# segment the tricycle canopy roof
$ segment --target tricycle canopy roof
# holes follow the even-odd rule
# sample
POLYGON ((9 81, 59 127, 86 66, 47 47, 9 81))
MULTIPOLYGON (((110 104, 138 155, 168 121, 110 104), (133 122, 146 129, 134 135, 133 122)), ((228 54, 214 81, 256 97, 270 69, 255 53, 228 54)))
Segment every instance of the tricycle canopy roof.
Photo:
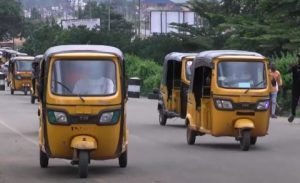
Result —
POLYGON ((214 59, 219 57, 226 56, 245 56, 258 57, 258 59, 265 59, 265 57, 259 53, 246 51, 234 50, 213 50, 211 51, 205 51, 201 52, 195 57, 194 66, 195 68, 203 66, 210 67, 212 67, 212 63, 214 59))
POLYGON ((14 57, 10 59, 11 62, 20 61, 18 60, 25 61, 33 61, 34 59, 34 57, 30 56, 20 56, 18 57, 14 57))
POLYGON ((43 59, 44 55, 37 55, 36 57, 35 55, 34 62, 39 62, 43 59))
POLYGON ((185 53, 175 52, 171 52, 173 53, 168 53, 170 54, 166 55, 165 60, 165 62, 172 61, 176 61, 181 62, 183 58, 192 56, 196 56, 198 54, 196 53, 185 53))
POLYGON ((115 55, 121 59, 119 60, 123 60, 123 54, 118 48, 110 46, 100 45, 60 45, 62 46, 57 46, 49 48, 46 52, 44 56, 45 56, 45 61, 48 61, 52 56, 56 54, 71 53, 81 53, 85 52, 89 53, 104 53, 111 54, 115 55))

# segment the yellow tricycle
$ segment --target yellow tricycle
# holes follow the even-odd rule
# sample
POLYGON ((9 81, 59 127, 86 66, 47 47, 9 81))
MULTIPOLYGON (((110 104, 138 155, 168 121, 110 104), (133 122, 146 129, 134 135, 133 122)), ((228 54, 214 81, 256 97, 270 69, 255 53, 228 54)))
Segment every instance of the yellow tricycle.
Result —
POLYGON ((227 50, 220 50, 218 51, 207 51, 199 53, 195 58, 192 67, 192 73, 191 82, 188 94, 188 103, 186 121, 188 125, 187 130, 187 144, 195 144, 196 136, 201 136, 205 134, 210 134, 217 137, 224 136, 235 137, 240 143, 241 150, 247 151, 251 145, 256 144, 257 138, 267 135, 269 125, 270 105, 270 90, 271 86, 268 71, 268 60, 260 54, 254 52, 227 50))
POLYGON ((15 91, 23 91, 26 96, 30 90, 32 83, 31 84, 32 70, 32 63, 34 59, 34 57, 26 56, 21 56, 19 57, 14 57, 10 59, 8 69, 8 76, 7 78, 10 89, 11 95, 13 95, 15 91))
POLYGON ((117 48, 109 46, 93 45, 66 45, 53 47, 47 50, 41 62, 38 93, 39 101, 39 111, 40 125, 39 130, 40 164, 42 168, 48 167, 49 158, 56 158, 69 159, 73 165, 78 165, 80 179, 88 177, 88 166, 92 160, 105 160, 118 158, 120 167, 127 167, 127 161, 128 133, 126 122, 126 106, 125 67, 123 53, 117 48))
POLYGON ((34 104, 36 99, 38 99, 38 92, 39 82, 40 64, 43 58, 43 55, 39 55, 35 57, 33 62, 32 63, 32 78, 31 95, 31 104, 34 104))
POLYGON ((180 117, 184 119, 186 117, 187 101, 187 92, 189 87, 191 74, 191 66, 194 59, 196 55, 195 53, 182 53, 174 52, 167 55, 165 59, 163 67, 163 71, 160 88, 160 91, 155 91, 159 96, 158 108, 159 116, 159 125, 165 126, 168 118, 180 117))

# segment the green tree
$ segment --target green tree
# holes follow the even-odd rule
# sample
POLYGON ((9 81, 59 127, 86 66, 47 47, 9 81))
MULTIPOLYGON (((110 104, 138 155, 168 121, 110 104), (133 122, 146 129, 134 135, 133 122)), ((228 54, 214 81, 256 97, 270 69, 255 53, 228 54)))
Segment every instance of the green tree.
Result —
MULTIPOLYGON (((280 0, 276 1, 270 0, 224 0, 220 1, 216 0, 194 0, 189 3, 198 14, 209 22, 209 26, 206 29, 209 34, 207 35, 214 41, 213 48, 236 49, 245 49, 258 51, 267 55, 278 54, 282 52, 295 51, 300 45, 300 41, 299 37, 300 33, 299 27, 300 19, 300 2, 297 0, 280 0)), ((203 32, 191 32, 191 35, 198 36, 203 36, 203 32)))
POLYGON ((0 39, 2 40, 11 39, 12 37, 16 37, 21 32, 22 26, 22 18, 23 20, 22 8, 21 4, 15 0, 0 0, 0 39))

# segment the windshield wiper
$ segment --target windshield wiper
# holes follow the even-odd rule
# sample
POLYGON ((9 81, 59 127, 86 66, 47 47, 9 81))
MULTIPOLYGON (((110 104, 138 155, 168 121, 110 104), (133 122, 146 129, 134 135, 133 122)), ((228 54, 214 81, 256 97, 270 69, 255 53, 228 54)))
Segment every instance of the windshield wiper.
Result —
POLYGON ((261 84, 265 83, 267 81, 265 80, 264 80, 260 82, 255 84, 253 87, 249 88, 244 92, 245 94, 249 92, 248 91, 254 87, 256 87, 260 85, 261 84))
MULTIPOLYGON (((72 90, 64 84, 58 81, 54 80, 53 79, 54 82, 60 85, 64 88, 70 93, 73 94, 72 90)), ((84 98, 79 94, 76 95, 81 99, 82 102, 85 102, 84 98)))

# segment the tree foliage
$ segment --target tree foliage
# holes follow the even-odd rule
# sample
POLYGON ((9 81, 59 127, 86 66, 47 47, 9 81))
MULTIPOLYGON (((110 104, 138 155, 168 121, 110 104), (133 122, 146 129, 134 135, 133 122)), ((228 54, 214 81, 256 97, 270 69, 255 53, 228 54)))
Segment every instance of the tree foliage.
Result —
POLYGON ((23 17, 22 12, 22 7, 20 3, 18 1, 14 0, 0 0, 0 39, 3 40, 11 39, 12 37, 16 37, 21 32, 22 26, 22 21, 23 17))
MULTIPOLYGON (((291 52, 297 50, 300 45, 300 32, 299 28, 300 18, 300 2, 297 0, 279 0, 277 1, 271 0, 193 0, 189 3, 195 12, 196 12, 208 22, 210 26, 199 29, 197 32, 193 31, 189 31, 191 36, 200 38, 206 36, 210 37, 213 42, 213 49, 217 48, 230 49, 239 49, 254 50, 269 55, 291 52)), ((193 30, 191 26, 189 30, 193 30)))

